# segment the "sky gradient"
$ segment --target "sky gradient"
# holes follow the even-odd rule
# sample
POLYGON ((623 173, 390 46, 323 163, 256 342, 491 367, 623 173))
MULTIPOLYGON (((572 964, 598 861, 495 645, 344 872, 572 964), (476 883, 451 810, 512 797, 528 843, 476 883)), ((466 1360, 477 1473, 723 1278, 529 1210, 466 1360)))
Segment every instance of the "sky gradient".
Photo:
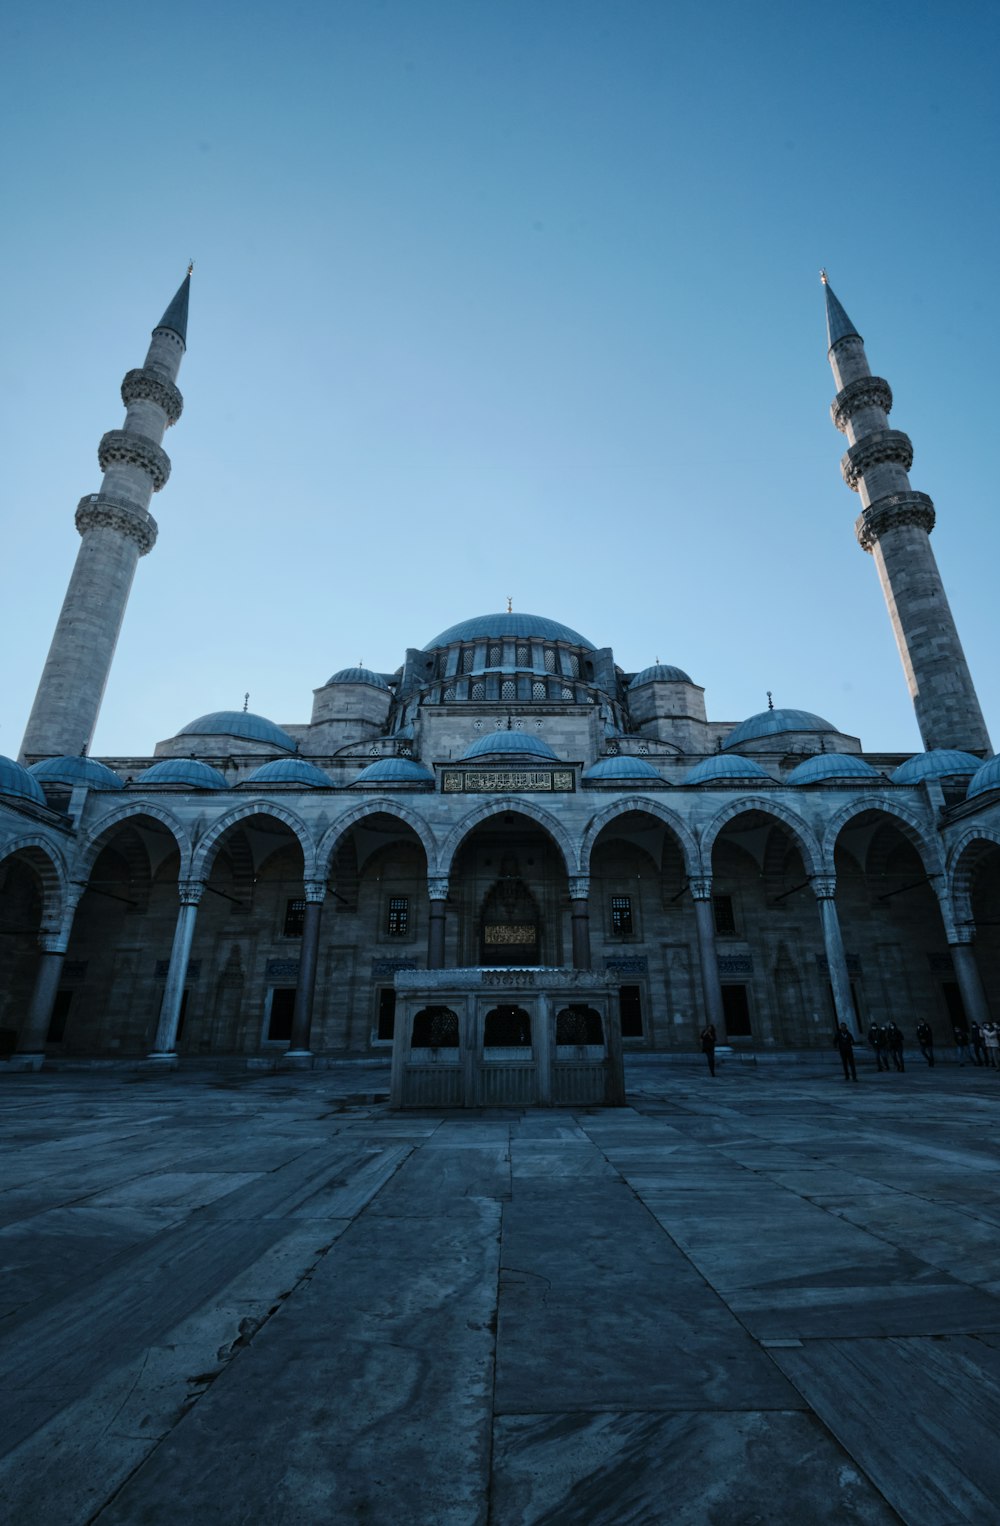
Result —
POLYGON ((704 684, 710 718, 736 722, 774 702, 817 712, 873 750, 913 752, 921 745, 873 563, 853 537, 859 501, 841 482, 818 268, 822 265, 896 398, 891 422, 914 439, 913 486, 936 501, 935 551, 995 745, 1000 738, 996 616, 1000 539, 994 482, 998 115, 995 86, 1000 10, 989 4, 700 4, 612 0, 346 0, 323 4, 41 4, 6 15, 0 40, 0 173, 8 232, 0 251, 4 295, 0 753, 16 755, 79 542, 72 519, 79 496, 99 489, 98 440, 121 423, 120 378, 143 360, 150 330, 195 257, 182 421, 165 437, 173 476, 152 504, 160 539, 138 571, 92 751, 139 756, 201 713, 243 704, 281 724, 308 721, 314 687, 358 660, 386 672, 447 625, 506 604, 568 623, 633 671, 661 658, 704 684))

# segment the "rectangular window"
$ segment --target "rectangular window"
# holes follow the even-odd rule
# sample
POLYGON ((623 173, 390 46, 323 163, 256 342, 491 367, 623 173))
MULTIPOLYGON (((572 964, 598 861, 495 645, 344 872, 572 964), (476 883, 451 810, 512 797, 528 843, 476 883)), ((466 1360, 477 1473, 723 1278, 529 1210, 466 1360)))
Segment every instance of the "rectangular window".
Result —
POLYGON ((728 895, 712 895, 713 902, 715 929, 717 935, 733 935, 737 932, 732 897, 728 895))
POLYGON ((747 986, 739 985, 722 985, 723 1018, 727 1037, 752 1037, 747 986))
POLYGON ((631 936, 634 932, 631 896, 611 896, 611 915, 612 935, 619 937, 631 936))
POLYGON ((622 1038, 642 1038, 643 1030, 640 987, 636 985, 622 985, 619 989, 619 1012, 622 1038))
POLYGON ((292 1034, 292 1025, 296 993, 296 988, 276 988, 272 990, 267 1036, 267 1042, 290 1042, 292 1034))
POLYGON ((386 928, 387 934, 392 937, 405 937, 408 931, 409 899, 405 896, 394 896, 389 898, 387 913, 386 928))
POLYGON ((394 1035, 394 1023, 396 999, 396 993, 393 987, 379 989, 378 998, 377 1037, 379 1041, 392 1042, 394 1035))
POLYGON ((303 934, 305 909, 307 902, 303 899, 291 899, 286 902, 286 909, 284 923, 284 936, 289 937, 301 938, 303 934))
POLYGON ((57 992, 53 1006, 46 1041, 48 1043, 61 1043, 64 1039, 67 1020, 70 1006, 72 1001, 73 991, 68 989, 61 989, 57 992))

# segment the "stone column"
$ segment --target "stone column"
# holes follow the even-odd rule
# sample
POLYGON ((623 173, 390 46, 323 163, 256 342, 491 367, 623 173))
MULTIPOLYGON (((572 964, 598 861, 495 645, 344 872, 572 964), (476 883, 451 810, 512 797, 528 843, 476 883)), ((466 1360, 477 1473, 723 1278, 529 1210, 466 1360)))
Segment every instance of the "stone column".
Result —
POLYGON ((204 890, 204 881, 180 881, 178 888, 180 904, 175 930, 159 1019, 152 1051, 148 1056, 149 1060, 167 1067, 177 1067, 176 1039, 199 903, 204 890))
POLYGON ((853 1036, 858 1036, 857 1021, 855 1016, 847 962, 835 900, 836 881, 834 876, 817 876, 812 879, 812 887, 818 903, 829 975, 832 988, 837 1025, 844 1023, 853 1036))
POLYGON ((285 1059, 311 1059, 310 1042, 311 1026, 318 961, 319 933, 323 905, 327 891, 326 880, 305 881, 305 904, 299 972, 293 1016, 291 1041, 285 1059))
POLYGON ((554 1027, 555 1013, 553 1004, 547 996, 539 994, 533 1021, 533 1051, 537 1082, 537 1100, 540 1105, 551 1106, 553 1078, 552 1074, 553 1052, 555 1041, 554 1027))
POLYGON ((571 902, 573 968, 589 970, 591 966, 590 925, 589 920, 589 898, 590 884, 588 876, 571 876, 569 882, 569 891, 571 902))
POLYGON ((968 1022, 982 1024, 990 1021, 990 1010, 974 951, 975 928, 970 927, 954 928, 949 934, 949 946, 953 964, 968 1022))
POLYGON ((74 887, 66 902, 58 928, 44 927, 38 933, 40 956, 35 981, 26 1017, 19 1034, 16 1050, 9 1062, 12 1069, 41 1070, 45 1056, 45 1046, 54 1003, 60 981, 76 908, 83 888, 74 887))
POLYGON ((428 969, 440 969, 445 967, 445 908, 448 895, 448 880, 446 876, 428 876, 428 892, 430 899, 430 915, 429 920, 427 965, 428 969))
POLYGON ((716 1027, 717 1035, 721 1036, 724 1026, 722 991, 719 977, 715 935, 711 877, 692 878, 689 885, 695 909, 706 1019, 716 1027))

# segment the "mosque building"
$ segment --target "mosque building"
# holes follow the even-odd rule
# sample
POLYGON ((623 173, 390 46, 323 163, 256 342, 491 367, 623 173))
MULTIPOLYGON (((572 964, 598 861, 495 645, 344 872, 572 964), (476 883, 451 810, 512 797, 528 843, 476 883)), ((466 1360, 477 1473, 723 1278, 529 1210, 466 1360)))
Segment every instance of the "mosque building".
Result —
MULTIPOLYGON (((183 411, 177 378, 187 341, 190 272, 154 330, 145 362, 123 379, 124 424, 100 440, 101 489, 81 499, 75 518, 82 542, 17 761, 0 758, 0 1048, 23 1069, 68 1056, 149 1057, 167 1065, 202 1056, 243 1055, 254 1062, 380 1051, 393 1043, 398 974, 458 969, 591 971, 612 989, 624 1046, 690 1052, 708 1020, 735 1047, 828 1049, 837 1021, 860 1033, 872 1022, 929 1023, 942 1043, 956 1024, 1000 1018, 1000 759, 994 755, 929 540, 936 516, 930 497, 909 487, 912 442, 889 422, 891 387, 869 370, 864 343, 824 278, 834 423, 847 439, 842 476, 861 501, 856 536, 877 567, 925 750, 912 758, 866 750, 858 738, 808 710, 770 708, 737 724, 710 719, 698 677, 659 659, 637 673, 560 620, 510 609, 460 620, 408 649, 395 673, 345 666, 314 688, 310 719, 280 725, 245 709, 198 716, 146 756, 92 758, 88 752, 136 568, 157 540, 149 503, 171 472, 162 438, 183 411)), ((501 1034, 505 1045, 531 1044, 530 1028, 501 1034)))

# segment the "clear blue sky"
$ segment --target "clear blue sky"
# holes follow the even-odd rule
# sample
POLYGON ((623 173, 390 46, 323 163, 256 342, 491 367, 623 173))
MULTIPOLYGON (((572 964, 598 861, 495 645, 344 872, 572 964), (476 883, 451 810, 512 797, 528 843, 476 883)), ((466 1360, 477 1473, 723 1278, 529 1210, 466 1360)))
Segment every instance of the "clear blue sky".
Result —
POLYGON ((149 6, 40 2, 6 12, 0 42, 4 408, 0 751, 15 755, 79 541, 72 523, 78 497, 99 487, 98 439, 121 422, 120 377, 143 359, 149 332, 195 256, 183 420, 166 438, 174 475, 153 503, 161 539, 139 568, 93 750, 140 755, 204 711, 249 706, 279 722, 308 721, 312 689, 357 660, 389 672, 449 623, 505 605, 566 621, 633 670, 660 657, 704 684, 711 717, 736 721, 774 702, 818 711, 873 750, 915 751, 920 743, 872 561, 853 539, 858 500, 839 478, 844 439, 832 428, 819 267, 823 265, 897 399, 892 422, 915 440, 912 482, 938 505, 934 545, 995 743, 1000 740, 996 617, 1000 538, 996 501, 998 50, 1000 10, 990 3, 749 4, 631 0, 387 0, 149 6))

